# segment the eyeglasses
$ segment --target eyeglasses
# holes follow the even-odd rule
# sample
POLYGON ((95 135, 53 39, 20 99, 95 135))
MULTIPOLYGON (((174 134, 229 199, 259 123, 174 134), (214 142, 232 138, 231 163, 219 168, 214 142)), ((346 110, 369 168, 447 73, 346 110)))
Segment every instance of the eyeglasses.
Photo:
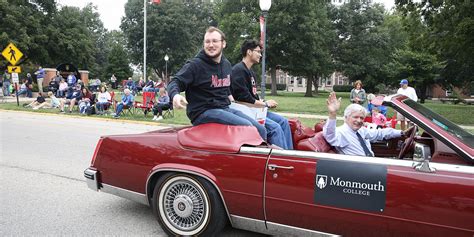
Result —
POLYGON ((257 53, 261 55, 262 55, 263 51, 261 50, 252 50, 252 51, 257 53))
POLYGON ((214 44, 218 44, 216 43, 220 42, 224 40, 219 40, 213 39, 215 40, 205 40, 204 43, 206 45, 210 45, 211 43, 214 44))

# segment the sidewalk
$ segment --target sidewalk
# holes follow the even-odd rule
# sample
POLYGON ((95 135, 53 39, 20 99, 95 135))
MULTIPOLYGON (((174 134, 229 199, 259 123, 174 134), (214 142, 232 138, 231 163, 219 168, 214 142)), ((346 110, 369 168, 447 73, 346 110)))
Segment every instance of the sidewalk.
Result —
MULTIPOLYGON (((4 96, 2 100, 1 98, 0 101, 2 103, 15 103, 17 102, 17 98, 12 96, 4 96)), ((36 97, 28 98, 29 97, 20 96, 19 99, 20 106, 23 103, 30 103, 36 100, 36 97)))

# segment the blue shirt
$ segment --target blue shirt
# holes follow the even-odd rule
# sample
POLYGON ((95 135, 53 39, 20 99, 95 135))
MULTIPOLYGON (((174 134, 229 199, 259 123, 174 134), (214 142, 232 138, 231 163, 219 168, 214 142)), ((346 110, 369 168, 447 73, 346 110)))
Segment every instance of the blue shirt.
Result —
POLYGON ((165 96, 160 96, 158 99, 158 103, 161 104, 169 104, 170 100, 170 99, 168 95, 163 95, 165 96))
POLYGON ((134 100, 134 96, 131 94, 128 95, 128 97, 125 93, 122 97, 122 102, 127 105, 131 105, 132 104, 134 100))
POLYGON ((35 72, 36 76, 37 74, 37 78, 44 78, 45 74, 45 70, 42 68, 35 72))
MULTIPOLYGON (((361 144, 360 143, 355 131, 351 128, 345 122, 341 127, 336 128, 336 119, 328 119, 323 128, 323 134, 327 142, 336 148, 339 152, 347 155, 351 155, 366 156, 361 144)), ((381 141, 379 140, 401 137, 401 131, 390 128, 380 129, 369 129, 365 127, 361 127, 357 132, 359 133, 364 140, 367 147, 372 154, 374 154, 371 147, 370 141, 381 141)))

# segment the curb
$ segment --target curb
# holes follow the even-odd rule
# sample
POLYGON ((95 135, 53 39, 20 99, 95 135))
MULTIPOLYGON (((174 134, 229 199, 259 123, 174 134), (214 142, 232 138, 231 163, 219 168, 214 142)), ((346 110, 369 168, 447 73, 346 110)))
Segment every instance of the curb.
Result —
POLYGON ((75 114, 73 115, 69 115, 58 113, 57 114, 53 113, 48 113, 32 111, 22 111, 10 110, 0 109, 1 112, 20 113, 24 113, 37 115, 46 116, 59 116, 67 118, 76 118, 87 119, 91 120, 104 121, 120 123, 129 123, 133 124, 152 125, 159 126, 169 128, 173 127, 186 126, 184 125, 166 124, 162 123, 145 121, 129 120, 123 120, 104 117, 90 116, 83 116, 75 114))

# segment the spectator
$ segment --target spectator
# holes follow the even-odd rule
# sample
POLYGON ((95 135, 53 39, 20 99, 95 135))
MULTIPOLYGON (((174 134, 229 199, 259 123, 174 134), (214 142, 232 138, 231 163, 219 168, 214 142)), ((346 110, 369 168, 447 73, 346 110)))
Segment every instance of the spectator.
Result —
POLYGON ((170 99, 166 92, 166 89, 163 87, 159 89, 159 95, 158 102, 154 105, 153 110, 153 112, 154 116, 152 120, 158 121, 163 119, 162 115, 162 111, 170 108, 169 103, 170 103, 170 99))
POLYGON ((72 110, 74 106, 77 102, 81 100, 82 96, 81 89, 80 85, 76 85, 72 90, 69 90, 67 94, 65 99, 60 100, 60 111, 61 113, 65 113, 64 108, 66 104, 69 104, 69 113, 72 113, 72 110))
POLYGON ((34 74, 36 75, 38 87, 39 92, 43 92, 43 83, 45 74, 45 70, 40 66, 39 66, 37 71, 34 74))
POLYGON ((36 100, 25 106, 23 107, 30 107, 34 108, 46 102, 45 98, 44 97, 42 92, 39 92, 39 94, 36 100))
POLYGON ((91 92, 95 92, 99 91, 99 90, 101 83, 100 79, 96 78, 98 79, 94 79, 90 80, 89 88, 91 92))
POLYGON ((143 91, 143 87, 145 86, 145 82, 144 82, 143 78, 140 77, 140 78, 136 86, 137 92, 139 92, 143 91))
POLYGON ((372 111, 372 123, 376 125, 378 129, 379 128, 383 128, 384 127, 387 120, 385 116, 381 113, 380 114, 380 109, 378 107, 374 107, 372 111))
POLYGON ((216 123, 232 125, 255 126, 263 140, 267 141, 267 136, 265 128, 260 124, 240 111, 229 108, 230 102, 230 90, 232 66, 228 60, 223 56, 223 50, 226 46, 226 41, 224 33, 216 27, 209 27, 205 33, 203 43, 203 49, 198 53, 196 57, 187 62, 178 72, 168 86, 168 92, 173 101, 173 105, 175 109, 183 108, 187 105, 187 115, 193 125, 195 126, 208 123, 216 123), (186 98, 178 94, 184 90, 186 98))
POLYGON ((135 81, 133 81, 131 77, 129 77, 126 84, 126 88, 130 89, 133 95, 136 95, 137 91, 135 83, 135 81))
POLYGON ((55 76, 53 80, 59 84, 61 80, 62 78, 63 80, 63 78, 60 73, 61 72, 57 71, 55 76))
POLYGON ((117 79, 113 73, 110 79, 111 85, 112 85, 112 89, 117 89, 117 79))
POLYGON ((68 89, 68 84, 66 83, 64 78, 61 78, 60 80, 59 87, 57 93, 57 97, 62 98, 64 97, 68 89))
POLYGON ((354 87, 351 91, 350 98, 351 103, 356 103, 362 105, 365 103, 366 99, 366 93, 364 89, 362 87, 362 82, 359 80, 358 80, 354 83, 354 87))
POLYGON ((100 92, 97 97, 97 101, 96 105, 97 113, 100 115, 104 114, 105 108, 109 107, 110 105, 111 96, 109 92, 107 92, 107 90, 105 86, 102 86, 100 90, 100 92))
POLYGON ((81 99, 78 104, 80 114, 91 114, 87 112, 89 111, 94 100, 93 94, 90 92, 88 88, 84 87, 81 90, 81 99))
POLYGON ((119 118, 121 113, 123 109, 131 108, 132 105, 133 107, 134 98, 132 94, 131 93, 130 89, 124 89, 124 94, 120 103, 117 104, 116 112, 114 116, 114 118, 119 118))
POLYGON ((3 81, 2 89, 3 91, 3 95, 6 96, 10 96, 10 88, 11 84, 10 75, 6 69, 2 77, 3 81))
POLYGON ((27 73, 26 84, 27 88, 27 92, 26 96, 29 98, 32 98, 33 81, 33 79, 30 73, 27 73))
POLYGON ((23 78, 22 83, 17 93, 18 96, 25 94, 23 95, 27 96, 28 92, 28 88, 26 79, 24 79, 23 78))
POLYGON ((372 114, 372 111, 374 107, 378 107, 381 114, 382 113, 385 117, 387 113, 387 107, 382 105, 377 106, 372 104, 372 100, 375 99, 375 95, 373 94, 368 94, 367 97, 368 105, 367 103, 367 108, 369 113, 372 114))
POLYGON ((71 88, 71 89, 75 87, 77 83, 77 79, 73 72, 70 72, 70 73, 67 78, 67 83, 69 88, 71 88))
MULTIPOLYGON (((407 96, 409 98, 414 101, 417 101, 418 99, 415 89, 412 87, 408 86, 408 81, 407 79, 403 79, 402 81, 401 79, 400 86, 402 86, 398 89, 397 93, 400 94, 407 96)), ((397 114, 397 121, 400 121, 400 128, 403 130, 407 129, 406 128, 406 120, 407 120, 402 114, 398 113, 397 114)))
POLYGON ((50 103, 46 102, 43 103, 33 108, 35 110, 42 108, 48 108, 46 109, 53 108, 59 108, 60 104, 60 103, 59 99, 55 96, 54 95, 50 90, 48 93, 49 98, 50 96, 51 101, 50 103))
POLYGON ((154 88, 154 84, 155 84, 153 80, 150 78, 143 88, 143 91, 146 92, 155 92, 154 88))

